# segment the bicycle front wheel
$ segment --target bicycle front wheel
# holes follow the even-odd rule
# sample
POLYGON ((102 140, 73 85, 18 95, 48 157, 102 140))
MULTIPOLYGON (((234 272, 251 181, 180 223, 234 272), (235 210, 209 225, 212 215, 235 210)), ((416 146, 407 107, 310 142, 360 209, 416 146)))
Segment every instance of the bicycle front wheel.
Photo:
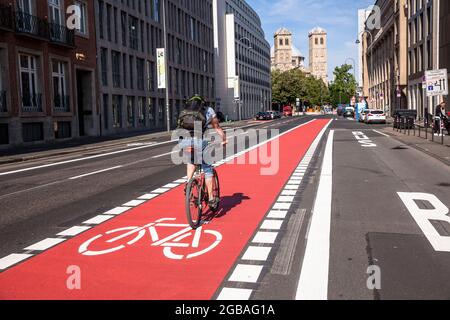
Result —
POLYGON ((186 189, 186 204, 185 202, 187 218, 189 224, 191 228, 196 229, 200 226, 202 215, 203 205, 202 200, 203 196, 203 192, 201 187, 198 181, 194 178, 190 180, 186 189))

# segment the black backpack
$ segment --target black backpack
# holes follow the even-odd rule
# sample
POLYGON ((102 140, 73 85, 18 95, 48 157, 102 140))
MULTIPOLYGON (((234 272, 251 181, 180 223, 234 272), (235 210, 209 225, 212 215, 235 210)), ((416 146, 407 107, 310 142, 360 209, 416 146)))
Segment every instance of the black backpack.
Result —
POLYGON ((196 122, 201 122, 202 127, 202 131, 204 131, 206 126, 206 111, 204 105, 200 102, 196 101, 192 101, 187 103, 185 108, 180 112, 178 119, 178 128, 187 130, 194 131, 196 122))

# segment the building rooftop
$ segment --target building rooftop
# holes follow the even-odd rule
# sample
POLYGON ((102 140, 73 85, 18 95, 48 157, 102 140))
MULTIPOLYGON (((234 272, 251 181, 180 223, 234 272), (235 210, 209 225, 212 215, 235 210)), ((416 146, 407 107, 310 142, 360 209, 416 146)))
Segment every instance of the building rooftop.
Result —
POLYGON ((276 31, 274 35, 276 36, 279 35, 292 35, 292 34, 287 28, 283 27, 281 28, 280 28, 276 31))
MULTIPOLYGON (((295 57, 304 57, 304 55, 302 53, 297 47, 293 46, 292 47, 292 56, 295 57)), ((275 49, 273 45, 271 48, 271 57, 274 57, 275 51, 275 49)))
POLYGON ((326 30, 320 27, 316 27, 310 31, 309 34, 309 35, 316 34, 326 34, 327 32, 326 30))

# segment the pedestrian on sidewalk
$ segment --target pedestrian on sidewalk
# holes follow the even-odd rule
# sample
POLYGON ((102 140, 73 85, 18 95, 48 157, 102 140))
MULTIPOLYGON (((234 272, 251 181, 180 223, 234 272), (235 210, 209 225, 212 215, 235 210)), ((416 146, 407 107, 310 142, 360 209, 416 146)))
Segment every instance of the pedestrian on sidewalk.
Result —
MULTIPOLYGON (((435 109, 434 126, 434 133, 435 135, 439 135, 441 130, 441 121, 443 121, 443 116, 445 114, 445 110, 443 115, 442 111, 442 103, 438 105, 437 105, 435 109)), ((444 106, 444 111, 445 109, 445 104, 444 106)))

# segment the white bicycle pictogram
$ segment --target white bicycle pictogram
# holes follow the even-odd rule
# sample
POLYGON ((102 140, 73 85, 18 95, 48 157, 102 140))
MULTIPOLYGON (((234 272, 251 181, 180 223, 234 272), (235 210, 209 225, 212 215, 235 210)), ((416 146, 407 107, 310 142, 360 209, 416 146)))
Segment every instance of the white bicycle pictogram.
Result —
POLYGON ((222 240, 222 236, 220 232, 213 230, 206 230, 202 227, 194 230, 187 224, 177 224, 175 218, 163 218, 156 221, 140 227, 133 226, 120 228, 108 231, 103 234, 100 234, 84 242, 79 248, 78 252, 83 255, 88 256, 96 256, 108 254, 121 250, 136 243, 144 237, 148 230, 152 242, 151 247, 163 247, 163 253, 167 258, 175 260, 190 259, 195 258, 207 253, 217 247, 222 240), (162 239, 161 240, 157 230, 162 228, 175 228, 182 229, 162 239), (208 234, 208 241, 212 243, 205 248, 200 240, 208 234), (93 249, 94 245, 107 245, 108 249, 99 250, 93 249), (111 239, 111 235, 117 235, 111 239), (184 254, 179 253, 180 249, 184 254))

